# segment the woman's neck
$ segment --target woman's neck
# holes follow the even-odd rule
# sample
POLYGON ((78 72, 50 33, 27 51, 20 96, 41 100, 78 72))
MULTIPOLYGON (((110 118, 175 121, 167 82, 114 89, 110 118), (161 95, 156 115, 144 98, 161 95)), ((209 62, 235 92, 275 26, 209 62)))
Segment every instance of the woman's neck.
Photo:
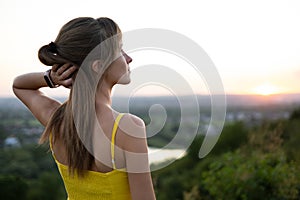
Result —
POLYGON ((96 97, 96 107, 100 106, 104 106, 107 107, 107 106, 111 107, 112 103, 111 98, 111 94, 112 86, 110 86, 104 82, 105 83, 100 84, 97 89, 95 99, 96 97))

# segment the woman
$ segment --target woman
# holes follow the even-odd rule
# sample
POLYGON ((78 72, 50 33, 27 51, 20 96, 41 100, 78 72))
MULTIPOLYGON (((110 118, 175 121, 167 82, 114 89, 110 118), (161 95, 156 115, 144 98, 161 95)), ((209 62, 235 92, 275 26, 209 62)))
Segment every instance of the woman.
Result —
POLYGON ((122 50, 122 39, 121 32, 117 24, 109 18, 100 18, 96 19, 85 17, 81 17, 72 20, 62 27, 55 41, 40 48, 39 53, 39 58, 42 63, 53 68, 43 73, 31 73, 19 76, 14 80, 13 89, 15 94, 29 109, 34 115, 46 128, 40 139, 41 144, 49 140, 50 146, 67 191, 69 200, 114 199, 155 199, 148 162, 146 134, 144 122, 139 118, 130 114, 121 114, 112 109, 110 95, 113 86, 117 84, 128 84, 130 80, 130 72, 128 64, 133 60, 122 50), (52 88, 59 86, 70 88, 70 94, 68 100, 62 104, 42 93, 39 89, 48 86, 52 88))

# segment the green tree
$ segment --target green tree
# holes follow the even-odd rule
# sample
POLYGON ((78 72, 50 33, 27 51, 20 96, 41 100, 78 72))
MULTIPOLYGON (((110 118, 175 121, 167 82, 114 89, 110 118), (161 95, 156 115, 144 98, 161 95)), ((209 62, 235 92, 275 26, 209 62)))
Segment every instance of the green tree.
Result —
POLYGON ((300 119, 300 108, 296 109, 292 112, 290 116, 290 120, 299 119, 300 119))
POLYGON ((250 199, 272 199, 276 200, 287 199, 295 199, 299 198, 299 192, 300 180, 299 167, 294 163, 288 163, 283 153, 270 153, 262 154, 259 152, 254 152, 250 155, 245 155, 239 151, 225 153, 219 160, 217 160, 210 165, 209 170, 203 173, 203 186, 214 199, 241 199, 245 200, 250 199))
POLYGON ((39 177, 37 180, 31 182, 30 187, 31 185, 31 189, 32 190, 28 191, 27 198, 31 200, 37 200, 41 199, 46 200, 59 200, 66 199, 66 194, 62 184, 62 181, 58 173, 48 172, 43 172, 39 177))
POLYGON ((234 123, 226 124, 218 140, 211 153, 217 155, 230 151, 232 151, 238 148, 242 145, 243 145, 247 142, 248 132, 248 131, 244 125, 243 122, 236 122, 234 123))
POLYGON ((22 178, 15 176, 2 176, 4 175, 0 176, 0 199, 6 200, 16 200, 25 199, 27 190, 28 190, 28 186, 26 182, 22 178))
POLYGON ((36 176, 36 173, 38 168, 36 163, 35 163, 31 153, 28 151, 22 148, 12 148, 8 149, 5 149, 0 151, 1 163, 0 174, 8 174, 26 178, 32 178, 36 176))

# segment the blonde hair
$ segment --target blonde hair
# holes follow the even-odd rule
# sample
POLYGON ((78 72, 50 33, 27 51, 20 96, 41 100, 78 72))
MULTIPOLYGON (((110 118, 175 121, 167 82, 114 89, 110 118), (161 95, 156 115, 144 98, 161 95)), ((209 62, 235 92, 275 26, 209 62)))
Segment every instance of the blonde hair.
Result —
MULTIPOLYGON (((95 116, 90 114, 95 112, 95 91, 98 84, 99 78, 93 71, 91 67, 84 67, 92 64, 86 61, 86 57, 90 57, 89 61, 97 59, 89 54, 94 52, 96 47, 106 40, 120 33, 121 32, 117 24, 112 20, 108 18, 100 18, 96 19, 88 17, 81 17, 72 20, 62 27, 54 43, 56 48, 53 50, 53 43, 40 48, 38 55, 41 62, 46 65, 50 66, 56 64, 72 63, 80 68, 80 76, 76 75, 75 84, 71 89, 68 100, 61 105, 54 113, 50 119, 40 139, 40 143, 46 142, 51 134, 54 142, 57 138, 61 139, 66 147, 67 159, 70 174, 72 174, 76 171, 78 175, 84 175, 84 170, 90 169, 93 163, 95 158, 86 146, 92 144, 93 131, 95 120, 95 116), (76 115, 73 114, 76 109, 76 115), (83 137, 85 141, 82 141, 83 137)), ((113 52, 117 47, 116 41, 105 44, 113 47, 103 50, 95 52, 100 55, 95 56, 103 58, 113 57, 113 52)))

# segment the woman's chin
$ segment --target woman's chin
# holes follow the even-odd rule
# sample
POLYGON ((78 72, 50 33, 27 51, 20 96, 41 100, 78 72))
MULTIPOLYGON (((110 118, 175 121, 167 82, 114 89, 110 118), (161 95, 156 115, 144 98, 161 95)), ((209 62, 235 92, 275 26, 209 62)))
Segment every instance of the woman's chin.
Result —
POLYGON ((118 84, 125 85, 129 84, 131 81, 130 77, 126 77, 125 79, 125 77, 121 79, 118 81, 118 84))

